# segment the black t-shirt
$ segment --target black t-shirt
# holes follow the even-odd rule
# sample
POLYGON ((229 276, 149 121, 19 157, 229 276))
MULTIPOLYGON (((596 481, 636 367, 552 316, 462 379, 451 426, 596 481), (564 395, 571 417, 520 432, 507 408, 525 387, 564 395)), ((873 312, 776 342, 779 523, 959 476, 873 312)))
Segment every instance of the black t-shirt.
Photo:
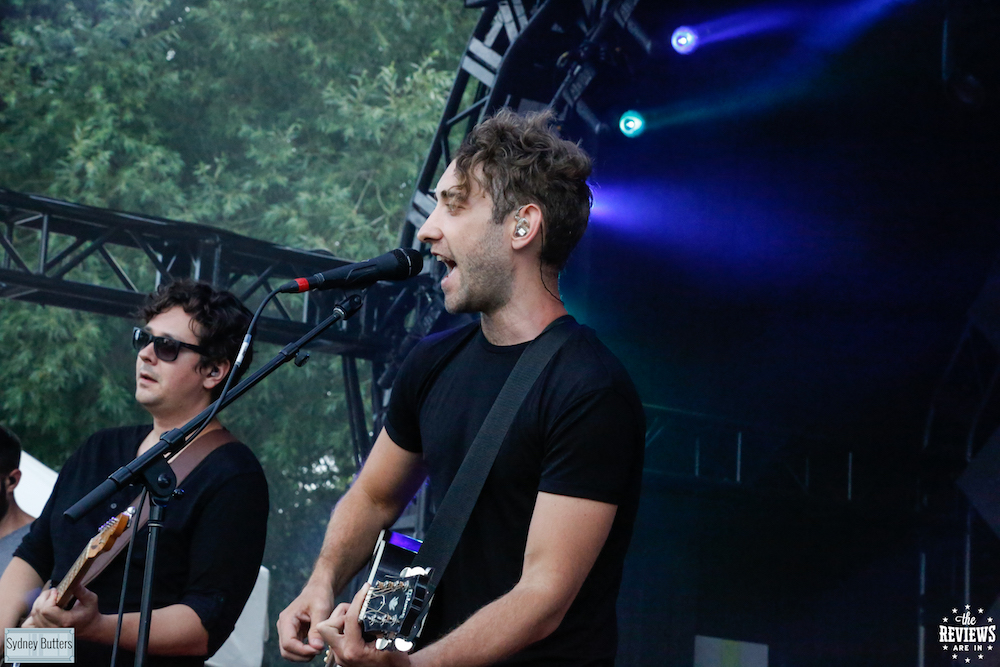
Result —
MULTIPOLYGON (((267 483, 259 463, 247 446, 234 441, 211 452, 180 484, 183 495, 168 502, 158 544, 152 602, 154 610, 180 602, 194 609, 209 634, 209 653, 214 653, 228 637, 254 585, 263 556, 268 512, 267 483)), ((73 524, 62 513, 136 455, 137 447, 152 428, 148 425, 98 431, 68 459, 60 472, 48 502, 15 554, 33 567, 44 580, 61 581, 83 549, 105 521, 123 511, 138 495, 142 487, 128 486, 73 524)), ((126 548, 86 587, 97 595, 101 614, 116 614, 125 567, 126 548)), ((148 530, 146 526, 136 537, 125 600, 125 612, 139 611, 148 530)), ((77 641, 76 664, 109 665, 112 647, 77 641)), ((203 665, 205 658, 170 658, 149 655, 150 665, 203 665)), ((130 665, 135 661, 132 653, 119 651, 118 665, 130 665)))
MULTIPOLYGON (((612 664, 616 650, 615 602, 638 503, 644 444, 644 418, 639 398, 624 368, 589 328, 578 326, 529 392, 508 433, 432 603, 422 641, 429 642, 453 629, 478 609, 509 591, 520 578, 529 524, 538 491, 617 504, 618 509, 609 538, 563 622, 553 634, 522 651, 506 664, 571 665, 612 664)), ((402 448, 421 453, 428 468, 431 502, 438 507, 505 380, 528 344, 500 347, 489 344, 477 324, 425 338, 408 356, 401 369, 391 397, 386 426, 389 436, 402 448)))

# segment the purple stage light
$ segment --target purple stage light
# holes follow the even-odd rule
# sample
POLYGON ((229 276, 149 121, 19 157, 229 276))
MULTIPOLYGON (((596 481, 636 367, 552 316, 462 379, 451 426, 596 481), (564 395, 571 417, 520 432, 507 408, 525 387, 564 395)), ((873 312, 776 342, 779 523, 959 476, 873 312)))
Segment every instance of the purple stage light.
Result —
POLYGON ((752 35, 788 27, 800 20, 801 12, 771 9, 742 12, 692 26, 681 26, 674 30, 671 39, 671 44, 678 53, 687 54, 706 44, 752 35))
POLYGON ((645 182, 630 184, 591 184, 594 199, 591 214, 591 223, 606 228, 613 228, 625 234, 643 236, 678 238, 687 238, 691 231, 690 222, 696 215, 692 208, 694 202, 689 191, 663 183, 645 182))
MULTIPOLYGON (((785 210, 785 205, 775 206, 770 193, 751 187, 733 188, 733 178, 724 176, 713 180, 672 178, 668 181, 639 180, 626 183, 594 184, 594 203, 590 222, 597 234, 611 234, 625 247, 632 245, 643 252, 664 253, 677 268, 706 262, 724 268, 724 279, 763 284, 779 280, 801 280, 830 271, 838 263, 857 262, 859 249, 850 242, 841 242, 815 230, 835 226, 832 219, 829 226, 808 224, 785 210)), ((821 212, 811 211, 812 220, 824 217, 821 212)), ((809 206, 809 200, 803 194, 802 205, 809 206)))
POLYGON ((694 51, 698 45, 698 32, 687 26, 681 26, 674 31, 671 38, 671 45, 678 53, 686 55, 694 51))
POLYGON ((850 0, 844 3, 833 3, 811 9, 780 9, 774 8, 743 11, 693 25, 684 25, 675 29, 671 37, 671 44, 678 53, 688 54, 707 44, 792 28, 803 28, 806 32, 804 43, 821 48, 840 47, 862 33, 894 6, 907 3, 913 0, 850 0))
MULTIPOLYGON (((691 98, 679 99, 661 107, 646 109, 648 129, 664 130, 671 127, 760 112, 815 92, 812 88, 814 80, 826 67, 830 58, 900 6, 908 4, 914 0, 849 0, 848 2, 828 3, 808 9, 766 9, 740 12, 685 28, 697 32, 697 49, 714 42, 785 29, 800 33, 792 48, 777 54, 773 65, 760 71, 759 76, 746 79, 728 92, 698 99, 691 98)), ((823 94, 831 95, 837 92, 828 88, 823 94)))

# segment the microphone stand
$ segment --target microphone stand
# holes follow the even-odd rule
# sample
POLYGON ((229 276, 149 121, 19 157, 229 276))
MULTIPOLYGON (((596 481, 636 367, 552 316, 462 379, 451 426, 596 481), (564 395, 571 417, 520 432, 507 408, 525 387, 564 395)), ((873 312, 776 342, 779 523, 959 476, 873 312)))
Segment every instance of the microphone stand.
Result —
MULTIPOLYGON (((186 439, 213 412, 214 402, 183 426, 164 433, 153 447, 113 473, 107 479, 67 510, 63 515, 73 522, 103 503, 113 494, 132 483, 141 482, 147 489, 151 504, 148 523, 149 531, 140 605, 139 631, 134 663, 136 667, 144 667, 148 648, 151 613, 151 598, 156 548, 166 505, 176 493, 176 476, 167 461, 168 457, 183 448, 186 439)), ((359 293, 350 293, 335 306, 332 314, 298 340, 285 346, 278 354, 258 370, 235 386, 223 399, 219 412, 236 400, 277 368, 295 358, 297 366, 303 364, 308 354, 299 359, 301 349, 334 323, 348 319, 360 309, 363 301, 359 293)))

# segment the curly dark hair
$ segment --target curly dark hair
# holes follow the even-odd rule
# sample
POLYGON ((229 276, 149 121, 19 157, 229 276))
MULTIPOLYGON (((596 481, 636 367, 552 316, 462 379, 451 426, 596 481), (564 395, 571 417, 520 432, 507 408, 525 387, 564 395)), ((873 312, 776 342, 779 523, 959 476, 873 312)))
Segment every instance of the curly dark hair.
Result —
POLYGON ((519 115, 507 108, 501 108, 495 115, 476 126, 465 139, 455 156, 455 165, 460 187, 466 188, 470 176, 491 196, 493 204, 493 223, 500 224, 516 208, 529 203, 535 203, 542 212, 544 223, 542 234, 541 262, 560 271, 586 230, 592 202, 592 193, 586 181, 592 170, 591 159, 578 145, 560 138, 552 126, 553 116, 551 111, 519 115))
POLYGON ((0 425, 0 475, 6 475, 19 467, 22 447, 19 438, 11 431, 2 425, 0 425))
MULTIPOLYGON (((234 363, 252 316, 251 312, 230 292, 216 289, 208 283, 189 279, 181 279, 170 283, 160 285, 156 292, 149 295, 145 304, 137 313, 137 318, 147 323, 156 316, 175 307, 180 307, 200 325, 199 345, 207 350, 207 354, 202 355, 197 368, 200 369, 214 365, 224 360, 234 363)), ((252 361, 252 348, 247 351, 240 369, 234 378, 234 382, 238 381, 252 361)), ((220 383, 213 389, 212 398, 217 398, 221 393, 224 383, 220 383)))

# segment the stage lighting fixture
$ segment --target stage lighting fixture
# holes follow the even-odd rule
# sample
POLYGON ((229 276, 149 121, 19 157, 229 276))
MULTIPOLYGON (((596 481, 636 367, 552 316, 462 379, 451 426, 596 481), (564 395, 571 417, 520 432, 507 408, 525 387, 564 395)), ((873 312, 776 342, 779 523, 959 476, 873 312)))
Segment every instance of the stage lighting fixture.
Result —
POLYGON ((697 47, 699 38, 696 30, 687 26, 681 26, 674 31, 671 38, 671 45, 680 54, 688 54, 694 51, 697 47))
POLYGON ((638 136, 644 131, 646 123, 642 115, 635 111, 625 111, 620 118, 619 127, 621 131, 625 136, 630 138, 638 136))

